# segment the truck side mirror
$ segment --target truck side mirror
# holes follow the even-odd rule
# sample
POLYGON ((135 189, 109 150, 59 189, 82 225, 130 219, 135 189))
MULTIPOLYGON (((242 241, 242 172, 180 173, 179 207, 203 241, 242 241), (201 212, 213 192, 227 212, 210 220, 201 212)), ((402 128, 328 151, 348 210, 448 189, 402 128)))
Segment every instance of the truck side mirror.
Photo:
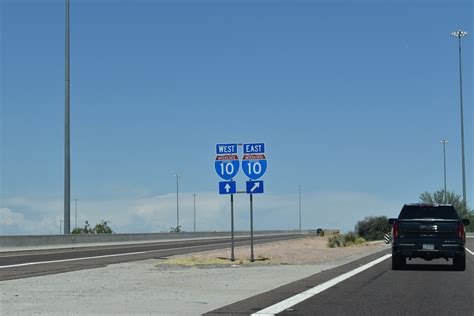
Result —
POLYGON ((394 218, 390 218, 388 221, 389 225, 393 226, 393 225, 396 221, 398 219, 394 218))
POLYGON ((470 220, 468 219, 462 219, 462 223, 466 226, 470 225, 470 220))

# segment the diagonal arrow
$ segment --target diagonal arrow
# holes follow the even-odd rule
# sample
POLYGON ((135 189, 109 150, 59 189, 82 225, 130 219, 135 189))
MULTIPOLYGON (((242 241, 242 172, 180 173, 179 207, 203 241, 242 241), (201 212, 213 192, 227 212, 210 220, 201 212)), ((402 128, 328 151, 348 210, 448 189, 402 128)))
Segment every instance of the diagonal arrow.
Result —
POLYGON ((260 187, 260 182, 255 182, 253 187, 252 187, 250 191, 253 192, 258 188, 260 187))
POLYGON ((225 189, 228 194, 231 188, 231 186, 227 183, 224 188, 225 188, 225 189))

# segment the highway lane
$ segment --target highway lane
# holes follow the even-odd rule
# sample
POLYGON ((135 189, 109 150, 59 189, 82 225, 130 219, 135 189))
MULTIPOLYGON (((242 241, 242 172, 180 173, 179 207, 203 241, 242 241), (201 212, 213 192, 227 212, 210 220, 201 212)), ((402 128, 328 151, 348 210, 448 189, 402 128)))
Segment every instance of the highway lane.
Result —
MULTIPOLYGON (((177 241, 137 244, 115 245, 91 247, 53 249, 32 251, 6 252, 0 253, 0 281, 30 277, 35 276, 101 267, 110 264, 157 258, 162 258, 174 255, 208 250, 219 249, 230 247, 230 238, 217 238, 211 239, 177 241)), ((305 237, 305 235, 297 234, 289 234, 287 235, 255 236, 254 239, 255 244, 305 237)), ((235 246, 246 245, 250 243, 250 237, 235 237, 235 246)))
MULTIPOLYGON (((428 262, 421 260, 411 260, 406 270, 396 271, 391 271, 391 258, 386 259, 370 268, 343 281, 276 314, 281 315, 430 315, 474 315, 474 256, 468 252, 466 271, 456 271, 451 267, 451 263, 441 259, 428 262)), ((295 297, 303 292, 334 279, 359 267, 385 255, 390 254, 390 250, 386 250, 337 268, 326 271, 236 303, 221 308, 205 315, 246 315, 261 312, 269 307, 295 297)), ((467 244, 469 249, 474 251, 474 238, 469 238, 467 244)))

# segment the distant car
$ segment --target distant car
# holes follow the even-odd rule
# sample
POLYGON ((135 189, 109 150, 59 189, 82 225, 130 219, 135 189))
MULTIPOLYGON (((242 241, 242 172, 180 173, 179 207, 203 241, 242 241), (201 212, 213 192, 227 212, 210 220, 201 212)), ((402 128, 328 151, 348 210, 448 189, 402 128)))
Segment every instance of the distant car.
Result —
POLYGON ((404 205, 397 219, 393 218, 389 219, 389 224, 393 225, 392 232, 392 269, 396 270, 404 268, 406 264, 406 258, 422 258, 429 261, 438 258, 453 259, 453 265, 456 270, 465 270, 466 263, 465 246, 466 239, 465 226, 470 224, 469 219, 460 219, 453 205, 423 204, 417 203, 404 205))

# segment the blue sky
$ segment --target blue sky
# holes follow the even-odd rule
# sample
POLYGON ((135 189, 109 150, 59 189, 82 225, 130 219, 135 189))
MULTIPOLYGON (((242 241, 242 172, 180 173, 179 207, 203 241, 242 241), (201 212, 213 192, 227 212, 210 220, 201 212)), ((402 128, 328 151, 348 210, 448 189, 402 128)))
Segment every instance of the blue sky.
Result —
MULTIPOLYGON (((447 152, 448 189, 461 193, 460 123, 457 42, 449 34, 460 27, 472 34, 463 40, 465 131, 468 201, 474 196, 472 175, 473 116, 472 105, 473 5, 471 1, 388 1, 383 4, 373 1, 221 1, 71 1, 71 199, 78 199, 79 222, 108 219, 118 232, 143 232, 164 231, 175 225, 175 172, 180 174, 182 229, 192 230, 192 194, 197 193, 198 230, 224 230, 229 228, 229 198, 217 195, 218 179, 213 168, 216 142, 265 142, 269 166, 264 178, 266 193, 255 200, 255 225, 256 229, 297 228, 298 184, 303 192, 303 228, 334 227, 349 231, 358 220, 370 215, 396 216, 402 203, 417 201, 419 193, 443 187, 442 137, 448 139, 447 152)), ((64 1, 1 1, 0 205, 0 234, 56 234, 62 213, 63 183, 64 78, 64 1)), ((248 228, 248 199, 238 195, 236 202, 237 230, 248 228)), ((245 179, 237 176, 238 186, 243 188, 245 179)))

